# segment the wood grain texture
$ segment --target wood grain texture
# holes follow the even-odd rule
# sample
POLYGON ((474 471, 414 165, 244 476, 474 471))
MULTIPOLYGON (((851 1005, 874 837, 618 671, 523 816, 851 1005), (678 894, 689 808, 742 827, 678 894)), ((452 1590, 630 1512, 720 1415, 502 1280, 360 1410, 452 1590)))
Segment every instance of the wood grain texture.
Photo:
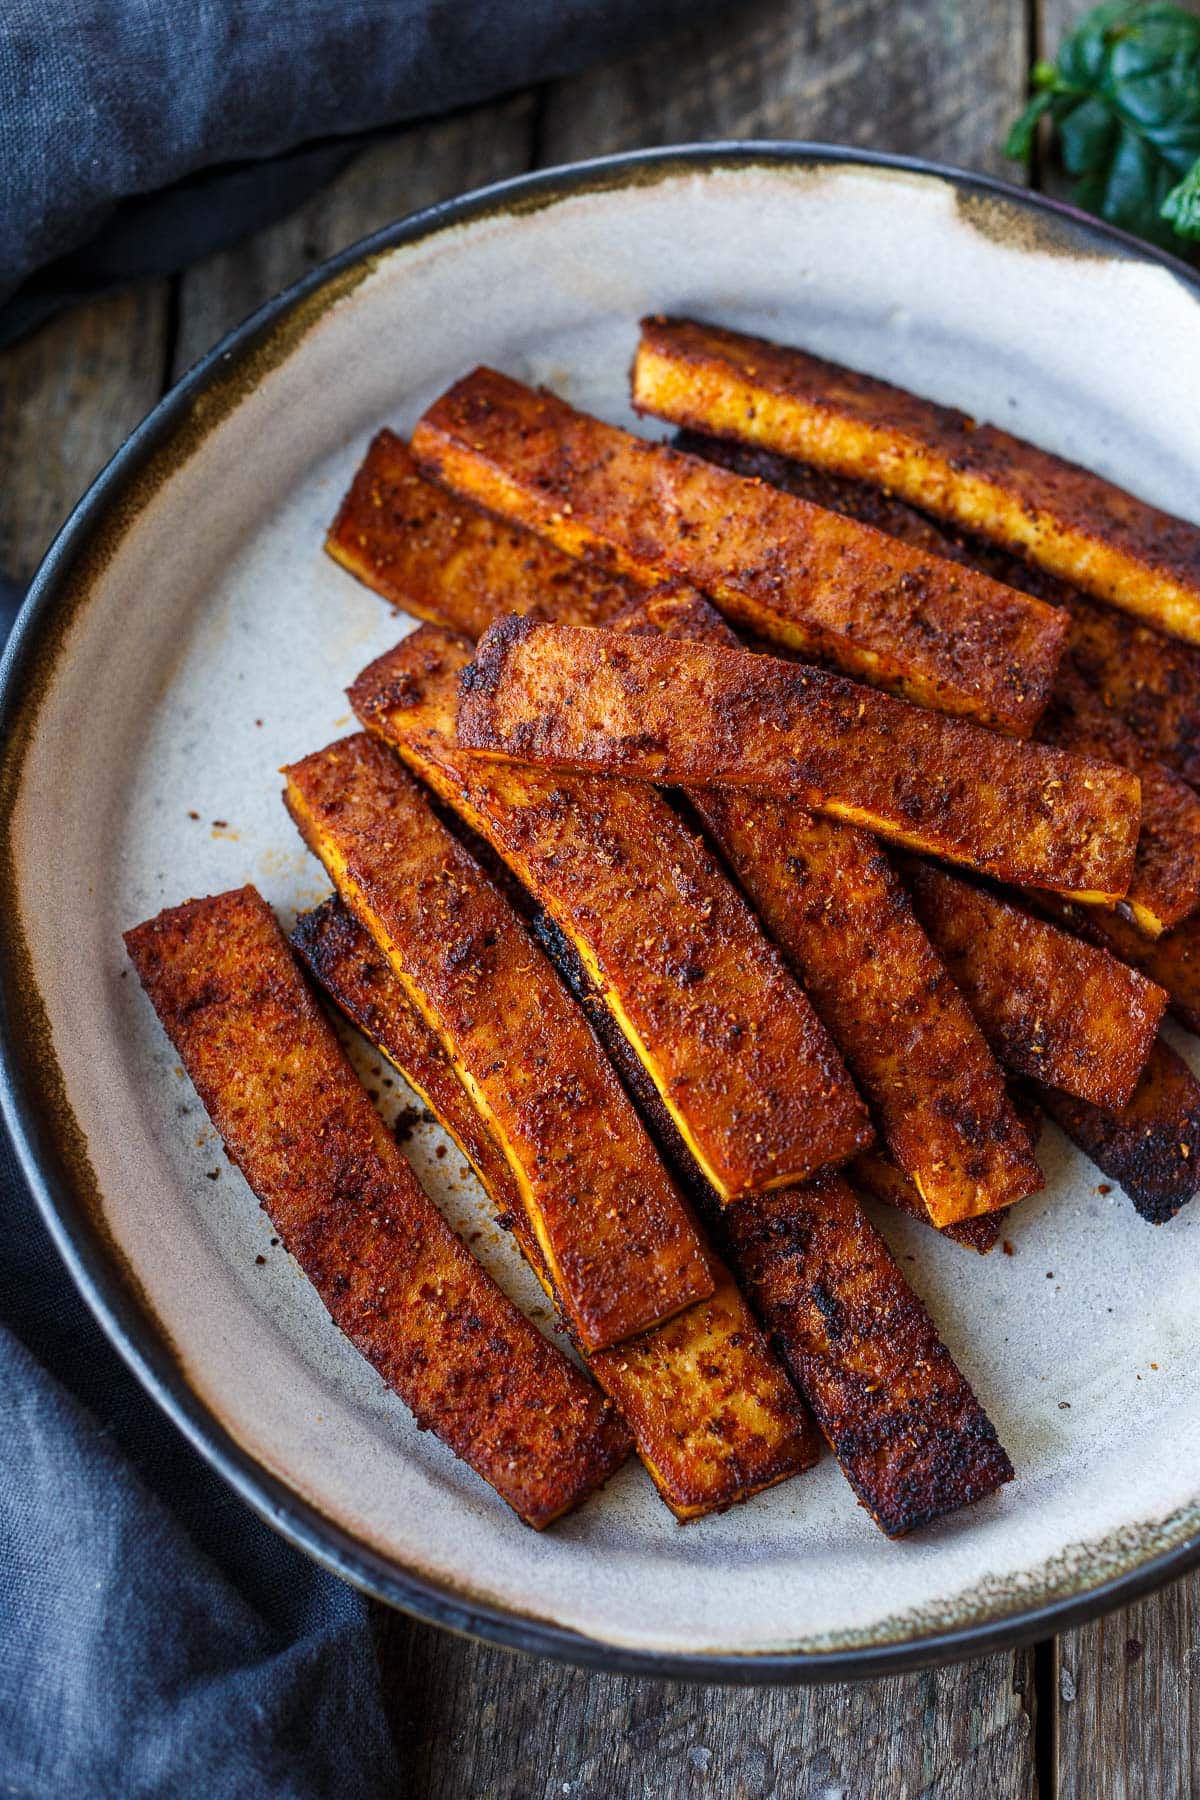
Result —
POLYGON ((373 231, 416 210, 465 191, 522 172, 529 165, 534 113, 532 96, 522 97, 405 131, 364 151, 337 179, 298 210, 248 241, 218 253, 180 277, 177 332, 172 357, 172 380, 183 373, 226 332, 262 303, 321 261, 373 231))
POLYGON ((1021 179, 1019 168, 1004 162, 1000 146, 1009 118, 1020 106, 1030 60, 1021 0, 980 0, 962 8, 941 0, 913 0, 891 7, 879 0, 754 0, 730 7, 722 19, 615 65, 556 85, 548 91, 539 134, 539 161, 549 164, 617 150, 720 138, 800 138, 911 153, 1021 179))
POLYGON ((769 1800, 1025 1800, 1034 1793, 1031 1654, 999 1657, 888 1680, 805 1689, 769 1688, 725 1689, 620 1677, 564 1668, 414 1627, 396 1614, 377 1618, 377 1646, 391 1678, 392 1719, 403 1759, 404 1793, 432 1800, 769 1800))
POLYGON ((1196 1573, 1168 1588, 1057 1640, 1057 1796, 1062 1800, 1190 1800, 1200 1789, 1200 1577, 1196 1573))
POLYGON ((0 360, 0 571, 22 581, 31 576, 58 527, 96 474, 161 395, 167 327, 168 290, 166 282, 143 285, 67 311, 4 353, 0 360))

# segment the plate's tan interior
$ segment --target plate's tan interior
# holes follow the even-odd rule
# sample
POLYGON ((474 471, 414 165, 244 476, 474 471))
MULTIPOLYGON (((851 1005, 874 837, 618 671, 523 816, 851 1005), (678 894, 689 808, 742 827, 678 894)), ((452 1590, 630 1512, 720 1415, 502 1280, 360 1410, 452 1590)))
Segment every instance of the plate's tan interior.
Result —
MULTIPOLYGON (((637 316, 654 308, 689 311, 803 343, 994 419, 1193 516, 1200 455, 1200 340, 1195 299, 1166 272, 1131 261, 1078 258, 1028 239, 1001 207, 962 204, 936 179, 859 170, 759 168, 685 174, 448 231, 383 258, 203 440, 128 530, 71 629, 27 762, 16 817, 22 916, 68 1090, 103 1192, 106 1222, 173 1342, 189 1382, 239 1441, 324 1512, 403 1565, 467 1593, 619 1643, 681 1651, 845 1644, 958 1623, 1111 1574, 1183 1535, 1200 1492, 1200 1403, 1196 1383, 1200 1208, 1155 1232, 1052 1132, 1046 1136, 1050 1190, 1011 1219, 1015 1256, 981 1260, 891 1216, 882 1222, 1014 1455, 1019 1479, 995 1501, 897 1548, 860 1513, 833 1462, 723 1518, 679 1529, 635 1466, 564 1527, 536 1538, 407 1415, 335 1331, 220 1150, 122 956, 120 930, 171 901, 253 879, 287 919, 326 891, 280 806, 278 765, 351 728, 343 686, 406 627, 321 554, 321 535, 371 431, 384 421, 405 429, 441 385, 483 359, 622 420, 637 316)), ((412 1139, 418 1165, 457 1217, 480 1205, 432 1127, 412 1139)), ((538 1294, 493 1230, 482 1245, 515 1293, 536 1307, 538 1294)))

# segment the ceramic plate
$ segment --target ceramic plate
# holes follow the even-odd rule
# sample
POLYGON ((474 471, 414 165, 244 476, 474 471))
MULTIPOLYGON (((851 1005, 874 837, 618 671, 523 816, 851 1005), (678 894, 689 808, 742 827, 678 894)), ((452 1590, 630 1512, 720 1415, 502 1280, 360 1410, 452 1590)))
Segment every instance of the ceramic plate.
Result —
MULTIPOLYGON (((1012 1453, 1018 1478, 997 1497, 898 1546, 878 1534, 831 1460, 721 1518, 679 1528, 635 1464, 564 1525, 535 1536, 408 1414, 333 1327, 221 1149, 125 961, 120 931, 168 903, 253 880, 288 923, 327 889, 281 808, 279 766, 351 728, 344 686, 407 627, 321 553, 322 534, 372 432, 385 422, 405 431, 440 388, 481 360, 627 424, 626 380, 640 314, 666 308, 796 342, 993 420, 1195 518, 1200 442, 1200 307, 1186 270, 1064 210, 968 176, 814 148, 730 146, 619 160, 517 181, 396 225, 307 280, 232 336, 165 400, 92 489, 47 559, 6 660, 2 781, 7 1114, 52 1231, 95 1310, 148 1387, 241 1493, 284 1532, 355 1582, 424 1616, 523 1646, 609 1666, 756 1680, 859 1673, 981 1649, 1125 1597, 1194 1561, 1200 1545, 1200 1204, 1155 1231, 1051 1130, 1044 1141, 1049 1188, 1012 1218, 1013 1255, 977 1259, 892 1215, 881 1223, 1012 1453)), ((432 1125, 412 1136, 415 1164, 456 1221, 486 1220, 483 1203, 432 1125)), ((493 1228, 480 1247, 506 1287, 533 1309, 539 1296, 493 1228)))

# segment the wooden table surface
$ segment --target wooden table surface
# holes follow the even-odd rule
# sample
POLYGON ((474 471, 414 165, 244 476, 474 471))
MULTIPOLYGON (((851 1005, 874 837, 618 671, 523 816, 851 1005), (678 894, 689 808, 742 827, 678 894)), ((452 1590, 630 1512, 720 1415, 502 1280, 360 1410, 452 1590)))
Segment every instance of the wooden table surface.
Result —
MULTIPOLYGON (((190 271, 71 311, 0 357, 0 571, 31 574, 57 525, 96 472, 162 393, 230 326, 309 267, 383 223, 462 190, 536 167, 642 146, 719 138, 808 138, 910 153, 1020 179, 999 149, 1036 55, 1051 54, 1083 5, 1059 0, 751 0, 717 23, 621 64, 407 132, 368 150, 300 214, 190 271)), ((378 1608, 377 1640, 409 1794, 436 1800, 617 1800, 642 1796, 809 1800, 967 1800, 1059 1795, 1075 1800, 1168 1800, 1200 1792, 1199 1575, 1118 1614, 1039 1646, 939 1670, 868 1683, 810 1688, 723 1689, 591 1674, 468 1642, 378 1608)))

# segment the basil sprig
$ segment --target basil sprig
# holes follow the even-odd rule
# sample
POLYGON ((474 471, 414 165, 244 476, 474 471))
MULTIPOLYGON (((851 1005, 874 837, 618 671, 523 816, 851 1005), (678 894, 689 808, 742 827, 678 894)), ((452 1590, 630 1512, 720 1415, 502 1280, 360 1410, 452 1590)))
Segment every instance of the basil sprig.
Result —
POLYGON ((1029 159, 1039 119, 1048 114, 1057 132, 1063 165, 1075 179, 1074 198, 1086 209, 1165 248, 1182 251, 1181 239, 1200 240, 1200 18, 1168 2, 1141 4, 1120 0, 1094 8, 1060 48, 1057 65, 1040 61, 1033 69, 1034 96, 1006 138, 1005 154, 1020 161, 1029 159))

